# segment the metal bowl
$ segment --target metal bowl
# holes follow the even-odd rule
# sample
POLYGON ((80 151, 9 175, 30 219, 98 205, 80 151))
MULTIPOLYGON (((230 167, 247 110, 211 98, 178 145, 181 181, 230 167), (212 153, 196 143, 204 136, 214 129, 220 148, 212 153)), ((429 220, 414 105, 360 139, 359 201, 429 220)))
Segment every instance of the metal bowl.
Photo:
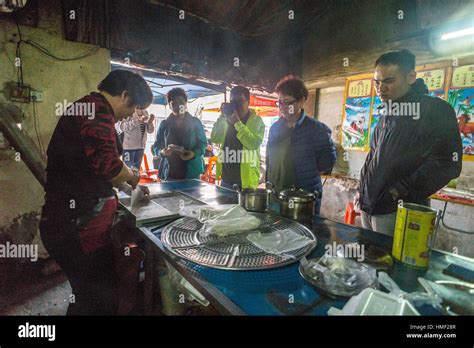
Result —
POLYGON ((312 221, 315 206, 316 194, 300 189, 296 190, 293 186, 291 189, 284 190, 279 193, 278 197, 280 204, 280 214, 285 217, 298 221, 304 222, 308 222, 312 221))
POLYGON ((241 190, 236 186, 234 186, 238 193, 238 197, 239 203, 243 208, 250 212, 264 213, 268 211, 270 204, 270 199, 272 191, 267 189, 259 188, 254 189, 248 188, 241 190))

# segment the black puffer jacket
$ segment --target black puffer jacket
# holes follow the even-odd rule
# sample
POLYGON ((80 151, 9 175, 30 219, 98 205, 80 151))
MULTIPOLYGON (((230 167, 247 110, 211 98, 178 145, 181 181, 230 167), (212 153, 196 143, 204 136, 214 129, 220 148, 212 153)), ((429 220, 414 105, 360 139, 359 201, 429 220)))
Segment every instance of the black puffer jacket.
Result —
POLYGON ((410 116, 381 116, 372 136, 370 151, 361 172, 359 192, 361 209, 371 215, 377 215, 391 213, 397 211, 397 202, 389 191, 394 187, 402 200, 414 203, 423 204, 429 196, 445 186, 450 180, 459 176, 462 165, 462 147, 455 112, 448 103, 438 98, 425 95, 412 88, 410 92, 397 101, 404 102, 419 103, 419 119, 416 115, 410 116))

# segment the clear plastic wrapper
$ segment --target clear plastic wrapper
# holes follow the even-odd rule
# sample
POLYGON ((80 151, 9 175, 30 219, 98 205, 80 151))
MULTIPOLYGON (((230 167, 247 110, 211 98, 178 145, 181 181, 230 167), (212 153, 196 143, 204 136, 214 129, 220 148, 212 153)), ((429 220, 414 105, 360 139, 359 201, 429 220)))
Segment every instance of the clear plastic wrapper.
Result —
POLYGON ((142 201, 145 196, 145 190, 139 187, 137 187, 131 191, 131 208, 132 210, 142 201))
POLYGON ((350 298, 341 310, 332 306, 328 311, 328 315, 368 315, 372 316, 375 315, 379 316, 383 315, 396 316, 416 316, 420 314, 409 301, 397 297, 372 288, 366 288, 360 293, 350 298))
POLYGON ((262 233, 260 232, 248 234, 247 238, 252 244, 268 253, 278 255, 286 255, 292 257, 294 256, 285 253, 300 249, 309 245, 310 244, 315 243, 315 241, 305 236, 303 236, 289 229, 285 229, 283 230, 278 230, 268 233, 262 233))
POLYGON ((223 205, 216 206, 200 205, 191 205, 185 206, 179 210, 179 214, 182 216, 194 218, 198 220, 202 223, 212 218, 218 214, 227 211, 236 206, 235 204, 227 204, 223 205))
POLYGON ((224 236, 242 233, 257 229, 261 224, 261 220, 258 218, 248 213, 244 208, 239 205, 223 205, 218 207, 202 206, 188 206, 180 210, 180 215, 194 218, 199 220, 203 225, 199 233, 203 236, 215 235, 220 236, 224 236))
POLYGON ((435 295, 424 292, 416 292, 408 293, 400 289, 393 279, 385 272, 379 272, 378 277, 380 284, 389 291, 390 294, 403 299, 410 301, 413 305, 418 306, 425 304, 430 304, 435 306, 439 305, 442 301, 442 299, 435 295))
POLYGON ((417 279, 429 295, 438 297, 441 303, 432 304, 443 313, 449 315, 474 315, 474 284, 462 281, 454 280, 442 280, 432 281, 421 277, 417 279))
POLYGON ((307 260, 304 258, 300 261, 306 276, 313 280, 313 284, 325 292, 337 296, 349 297, 358 294, 365 288, 378 286, 377 278, 375 269, 371 267, 349 259, 338 257, 333 257, 325 255, 318 260, 307 260))
POLYGON ((211 303, 197 290, 186 280, 180 275, 176 269, 171 266, 167 261, 166 265, 168 272, 169 278, 172 283, 181 294, 185 295, 185 298, 189 301, 195 301, 199 303, 204 306, 207 306, 211 303))

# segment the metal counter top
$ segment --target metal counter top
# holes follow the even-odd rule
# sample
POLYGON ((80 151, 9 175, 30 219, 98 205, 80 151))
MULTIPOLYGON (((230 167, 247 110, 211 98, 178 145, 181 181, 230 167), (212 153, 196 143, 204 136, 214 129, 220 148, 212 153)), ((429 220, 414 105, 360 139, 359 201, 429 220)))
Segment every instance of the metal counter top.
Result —
MULTIPOLYGON (((177 257, 164 247, 160 240, 160 234, 164 226, 172 220, 146 224, 138 230, 147 243, 147 253, 155 252, 169 262, 222 313, 236 315, 326 315, 330 307, 342 308, 347 301, 346 299, 335 300, 324 295, 302 278, 298 270, 299 262, 275 269, 248 271, 231 271, 208 268, 177 257)), ((321 257, 325 252, 325 246, 334 242, 341 244, 357 242, 367 245, 374 245, 388 252, 391 252, 392 238, 376 232, 315 217, 311 227, 318 240, 318 246, 307 258, 321 257)), ((456 279, 440 273, 450 264, 457 261, 474 270, 474 264, 471 260, 439 251, 433 251, 429 271, 421 271, 410 268, 397 262, 388 273, 401 289, 408 292, 424 291, 416 278, 421 277, 431 280, 451 280, 456 279)), ((236 192, 196 180, 186 180, 149 185, 151 194, 162 191, 180 191, 211 205, 237 203, 238 197, 236 192)), ((430 306, 424 306, 419 312, 425 315, 440 315, 430 306)))

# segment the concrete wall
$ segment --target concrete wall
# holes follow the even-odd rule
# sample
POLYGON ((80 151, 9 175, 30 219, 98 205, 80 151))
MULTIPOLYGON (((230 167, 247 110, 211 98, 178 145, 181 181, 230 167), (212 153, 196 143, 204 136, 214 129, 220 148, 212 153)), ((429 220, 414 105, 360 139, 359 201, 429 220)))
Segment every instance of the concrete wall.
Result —
MULTIPOLYGON (((97 84, 110 70, 110 52, 105 49, 100 49, 94 54, 84 59, 72 61, 58 61, 43 54, 29 45, 23 43, 21 47, 24 82, 33 88, 44 92, 44 102, 37 103, 37 115, 39 134, 46 149, 58 118, 55 114, 55 104, 64 100, 71 102, 96 89, 97 84)), ((14 160, 15 151, 0 149, 0 239, 9 239, 17 243, 30 243, 37 233, 38 218, 43 202, 44 191, 23 162, 14 160)), ((24 40, 35 40, 58 57, 75 57, 91 50, 95 46, 65 41, 62 34, 61 1, 39 1, 39 28, 20 26, 24 40)), ((6 82, 16 80, 16 70, 14 66, 16 43, 8 42, 17 31, 13 22, 0 19, 0 87, 6 82)), ((23 127, 36 142, 32 104, 14 103, 24 111, 23 127)), ((7 102, 5 95, 0 94, 0 102, 7 102)))

